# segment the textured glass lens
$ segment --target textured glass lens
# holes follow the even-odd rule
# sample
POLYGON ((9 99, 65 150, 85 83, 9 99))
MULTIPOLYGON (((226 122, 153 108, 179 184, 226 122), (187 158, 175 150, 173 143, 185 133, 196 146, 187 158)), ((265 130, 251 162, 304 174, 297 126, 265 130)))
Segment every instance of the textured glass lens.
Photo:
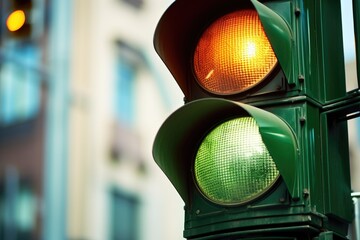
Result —
POLYGON ((269 41, 264 31, 256 10, 241 10, 226 15, 220 18, 208 27, 202 35, 197 45, 194 55, 194 71, 200 85, 209 91, 220 94, 234 94, 245 90, 255 85, 263 80, 271 70, 275 67, 277 60, 269 41))
POLYGON ((262 140, 256 121, 251 117, 241 117, 223 123, 211 131, 204 139, 199 148, 196 156, 194 165, 195 179, 199 188, 208 199, 214 202, 222 204, 240 204, 252 200, 269 189, 279 176, 279 173, 274 162, 262 140))

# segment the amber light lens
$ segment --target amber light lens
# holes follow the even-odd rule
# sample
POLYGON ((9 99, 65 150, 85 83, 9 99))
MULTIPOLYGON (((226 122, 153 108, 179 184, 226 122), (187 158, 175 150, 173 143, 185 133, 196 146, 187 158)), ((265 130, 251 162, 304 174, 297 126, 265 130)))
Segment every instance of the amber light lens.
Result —
POLYGON ((226 15, 218 19, 209 26, 202 35, 195 50, 194 57, 194 71, 200 85, 207 90, 217 94, 228 95, 238 93, 246 90, 254 86, 263 80, 270 73, 277 63, 277 59, 261 24, 260 20, 256 11, 247 9, 248 10, 240 10, 226 15))

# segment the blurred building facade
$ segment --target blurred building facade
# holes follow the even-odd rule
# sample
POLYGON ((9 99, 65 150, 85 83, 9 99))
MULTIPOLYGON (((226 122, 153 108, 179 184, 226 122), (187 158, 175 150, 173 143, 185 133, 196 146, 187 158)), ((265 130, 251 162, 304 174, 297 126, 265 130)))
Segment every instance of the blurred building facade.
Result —
MULTIPOLYGON (((152 42, 154 28, 164 9, 169 5, 170 1, 154 2, 138 0, 82 1, 57 1, 31 0, 33 18, 31 35, 16 37, 7 32, 4 25, 1 30, 0 98, 0 240, 27 239, 182 239, 183 213, 181 200, 163 174, 154 164, 151 154, 152 141, 162 121, 182 100, 175 83, 165 80, 169 74, 154 52, 152 42), (171 97, 179 94, 178 102, 171 97)), ((10 2, 2 0, 2 23, 8 14, 5 10, 12 7, 10 2)))
POLYGON ((71 75, 70 89, 71 93, 69 138, 69 192, 68 221, 69 237, 75 239, 182 239, 183 217, 183 203, 162 173, 155 165, 151 155, 152 141, 162 121, 177 105, 181 104, 182 97, 179 93, 178 104, 173 99, 174 92, 179 91, 174 81, 168 81, 171 77, 154 52, 152 38, 156 24, 164 10, 171 2, 165 1, 127 0, 107 1, 75 1, 73 7, 74 19, 72 28, 71 75))
MULTIPOLYGON (((170 240, 182 239, 183 221, 183 202, 165 176, 153 161, 151 154, 152 143, 158 129, 167 116, 182 104, 182 95, 174 80, 154 51, 152 40, 155 27, 162 14, 172 1, 168 0, 98 0, 79 1, 63 0, 32 0, 34 11, 33 34, 26 38, 17 38, 8 34, 2 25, 0 40, 0 239, 11 240, 41 239, 48 240, 66 239, 73 240, 170 240)), ((359 130, 351 130, 351 151, 353 159, 359 159, 359 130)), ((350 61, 348 74, 350 85, 356 81, 350 61)), ((356 129, 360 125, 358 119, 349 123, 351 129, 356 129)), ((0 0, 2 12, 11 1, 0 0)), ((360 191, 359 180, 353 180, 355 191, 360 191)), ((353 170, 359 164, 353 160, 353 170)), ((2 23, 6 15, 1 12, 2 23)))
POLYGON ((44 155, 45 149, 46 97, 47 93, 46 88, 47 77, 44 69, 46 49, 46 33, 45 16, 46 1, 23 2, 29 7, 29 2, 36 11, 32 13, 33 21, 38 27, 24 33, 25 37, 8 32, 5 24, 7 16, 18 7, 14 2, 1 0, 0 5, 0 17, 1 21, 0 34, 0 239, 41 239, 43 228, 43 220, 42 213, 44 194, 44 166, 45 160, 44 155))

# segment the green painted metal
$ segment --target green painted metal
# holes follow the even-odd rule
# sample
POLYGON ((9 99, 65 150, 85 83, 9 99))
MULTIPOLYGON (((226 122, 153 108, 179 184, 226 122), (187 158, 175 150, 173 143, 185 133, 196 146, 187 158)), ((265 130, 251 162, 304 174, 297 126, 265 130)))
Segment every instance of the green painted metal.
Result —
MULTIPOLYGON (((199 87, 191 70, 191 63, 194 47, 200 34, 209 23, 223 14, 241 7, 254 7, 258 12, 265 31, 271 43, 289 84, 291 88, 287 89, 286 96, 304 95, 311 98, 315 101, 323 104, 345 95, 344 66, 341 32, 342 33, 340 9, 340 1, 312 1, 308 0, 274 1, 265 1, 261 3, 257 0, 245 1, 230 0, 225 3, 217 0, 197 1, 184 0, 174 2, 163 15, 156 29, 154 40, 155 49, 173 75, 188 101, 205 97, 213 96, 199 87)), ((257 97, 256 92, 245 93, 248 102, 257 97)), ((276 95, 276 91, 266 91, 269 97, 276 95)), ((227 97, 234 100, 239 99, 237 95, 227 97)), ((356 4, 354 10, 358 9, 358 0, 354 0, 356 4)))
POLYGON ((285 122, 275 115, 267 111, 249 105, 238 103, 240 107, 246 110, 256 121, 259 126, 259 130, 262 138, 275 163, 289 190, 289 191, 293 197, 297 197, 296 182, 298 176, 296 171, 298 163, 298 145, 293 132, 290 128, 285 122))
MULTIPOLYGON (((186 156, 186 151, 196 151, 197 144, 188 146, 194 149, 187 149, 183 147, 192 139, 195 143, 199 143, 206 132, 213 127, 214 123, 223 121, 223 117, 240 116, 245 116, 249 115, 253 117, 257 123, 263 140, 288 188, 293 197, 298 197, 296 186, 297 175, 296 170, 298 163, 298 149, 297 142, 291 129, 286 123, 272 113, 262 110, 252 106, 223 99, 213 98, 209 98, 190 102, 173 113, 164 123, 156 136, 153 148, 153 156, 155 161, 167 176, 174 186, 184 201, 188 203, 188 187, 187 183, 188 177, 184 172, 188 172, 192 167, 190 162, 194 161, 186 156), (203 127, 202 131, 197 135, 193 133, 201 124, 203 127), (206 124, 206 119, 213 118, 214 120, 206 124)), ((190 152, 189 156, 194 155, 190 152)))
POLYGON ((203 132, 198 133, 199 130, 203 129, 205 120, 216 119, 214 115, 222 117, 221 112, 228 111, 229 105, 226 101, 221 101, 217 99, 204 99, 196 101, 184 105, 168 117, 159 130, 155 138, 153 146, 153 157, 155 161, 166 175, 187 205, 189 202, 188 179, 188 175, 191 168, 190 163, 194 150, 194 144, 198 144, 198 139, 200 134, 203 134, 203 132))
MULTIPOLYGON (((161 57, 172 72, 189 103, 172 114, 164 123, 156 137, 153 149, 154 159, 173 184, 185 203, 185 227, 184 236, 193 239, 218 239, 213 236, 255 236, 264 231, 272 232, 270 237, 275 235, 288 227, 301 231, 302 226, 312 228, 311 239, 327 239, 321 231, 333 232, 337 239, 346 239, 347 227, 351 219, 351 207, 345 206, 351 204, 348 162, 348 149, 344 124, 348 114, 359 108, 359 95, 354 96, 346 95, 345 87, 340 15, 340 0, 328 1, 299 0, 279 1, 237 1, 201 0, 197 1, 183 0, 174 2, 164 15, 156 30, 155 47, 161 57), (199 88, 191 70, 191 54, 197 39, 203 29, 213 20, 232 9, 242 7, 255 7, 285 75, 280 76, 283 85, 276 88, 259 87, 255 91, 228 97, 229 99, 243 101, 254 106, 219 99, 195 100, 214 96, 199 88), (235 116, 251 115, 256 119, 264 142, 282 175, 282 180, 266 194, 248 203, 237 206, 224 206, 211 202, 203 196, 194 183, 192 166, 195 153, 201 141, 211 128, 235 116)), ((296 239, 308 239, 303 235, 290 232, 296 239)), ((354 12, 359 10, 359 0, 354 0, 354 12)), ((271 84, 280 84, 276 75, 271 84)), ((356 20, 360 16, 355 14, 356 20)))
POLYGON ((256 0, 251 0, 258 13, 264 29, 267 36, 273 48, 275 53, 288 81, 292 81, 292 75, 294 44, 294 39, 291 30, 287 24, 282 17, 266 6, 256 0))
MULTIPOLYGON (((338 203, 338 197, 347 203, 350 198, 342 196, 348 191, 345 176, 337 174, 338 178, 331 178, 340 168, 344 174, 346 169, 342 165, 347 156, 338 158, 338 138, 332 138, 333 143, 328 161, 323 159, 320 149, 327 144, 320 139, 321 133, 327 130, 321 128, 319 107, 309 102, 304 98, 295 98, 284 101, 280 104, 275 101, 259 103, 257 107, 263 108, 264 110, 248 105, 221 99, 210 99, 195 100, 185 105, 171 115, 164 123, 156 137, 153 150, 154 159, 170 180, 185 202, 185 236, 196 240, 194 236, 207 234, 210 236, 218 231, 228 231, 229 237, 233 230, 243 228, 238 234, 244 234, 249 228, 262 226, 270 231, 272 224, 282 224, 284 230, 288 222, 300 230, 302 222, 296 217, 301 216, 305 219, 319 219, 311 225, 316 229, 325 228, 336 232, 342 236, 346 234, 347 224, 343 221, 338 221, 339 217, 346 219, 349 217, 348 210, 343 211, 338 203), (253 202, 235 207, 223 206, 211 203, 201 195, 194 183, 192 170, 195 153, 202 139, 208 131, 221 122, 234 117, 235 116, 250 115, 255 118, 259 126, 264 142, 269 150, 283 158, 283 171, 277 160, 277 165, 281 173, 289 174, 279 186, 274 186, 273 191, 267 196, 263 196, 253 202), (274 136, 281 141, 271 141, 274 128, 286 137, 274 136), (334 191, 338 191, 341 187, 343 194, 334 197, 334 191), (294 155, 297 160, 294 162, 285 159, 294 155), (333 189, 328 189, 327 183, 330 183, 333 189), (292 198, 286 200, 289 192, 292 198), (336 168, 331 168, 331 164, 336 164, 336 168), (292 153, 287 153, 288 147, 292 153), (324 163, 328 166, 324 169, 324 163), (303 124, 299 122, 303 119, 303 124), (294 140, 294 145, 290 145, 294 140), (278 117, 273 118, 274 114, 278 117)), ((329 106, 329 111, 333 109, 333 106, 329 106)))
POLYGON ((353 0, 353 6, 354 24, 354 31, 356 47, 356 61, 357 65, 358 87, 360 87, 360 0, 353 0))
POLYGON ((305 51, 300 52, 299 56, 305 64, 303 69, 305 79, 304 86, 304 91, 306 95, 314 99, 322 104, 326 104, 329 102, 346 95, 343 43, 341 20, 341 5, 339 0, 335 1, 319 1, 303 0, 303 8, 299 20, 304 27, 298 31, 304 36, 299 40, 305 44, 305 51), (303 39, 307 39, 305 42, 303 39))
MULTIPOLYGON (((174 1, 161 18, 156 28, 154 38, 154 46, 156 51, 171 72, 188 101, 204 97, 214 96, 203 90, 198 84, 192 71, 191 62, 193 58, 193 53, 196 44, 201 33, 214 19, 234 10, 244 8, 257 8, 266 33, 274 49, 276 55, 289 83, 293 84, 297 81, 293 76, 296 72, 293 67, 296 52, 294 49, 294 37, 286 21, 291 21, 290 2, 283 2, 273 5, 271 0, 262 4, 257 1, 253 1, 253 3, 249 0, 244 1, 232 0, 226 2, 215 0, 198 1, 184 0, 183 1, 174 1), (264 4, 271 5, 274 9, 265 6, 264 4), (276 36, 281 33, 281 36, 276 36)), ((298 92, 292 92, 293 95, 298 92)), ((238 96, 234 96, 234 100, 238 96)))
POLYGON ((360 107, 360 92, 354 91, 346 97, 337 100, 328 105, 324 106, 324 110, 321 114, 322 139, 324 160, 323 164, 324 172, 324 178, 327 183, 324 187, 324 191, 327 196, 324 200, 324 212, 328 214, 336 215, 350 222, 353 218, 353 208, 350 195, 351 190, 350 183, 349 158, 347 128, 347 120, 353 117, 358 117, 360 116, 353 113, 359 113, 360 107), (342 202, 345 204, 339 205, 338 203, 342 202))

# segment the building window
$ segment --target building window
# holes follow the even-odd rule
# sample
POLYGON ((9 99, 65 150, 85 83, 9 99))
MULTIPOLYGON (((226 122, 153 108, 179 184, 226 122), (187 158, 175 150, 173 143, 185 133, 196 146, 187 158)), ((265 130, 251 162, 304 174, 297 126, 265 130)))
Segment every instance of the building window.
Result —
POLYGON ((122 123, 126 125, 132 125, 135 118, 135 86, 137 77, 140 70, 144 65, 144 60, 143 56, 140 51, 133 47, 122 41, 118 41, 117 44, 118 55, 117 56, 115 69, 116 69, 114 88, 114 110, 117 120, 122 123))
POLYGON ((127 125, 131 125, 134 119, 134 87, 136 71, 136 67, 131 63, 128 62, 120 57, 117 64, 117 77, 115 81, 114 105, 115 109, 114 110, 116 117, 119 121, 124 123, 127 125))
POLYGON ((144 3, 144 1, 142 0, 121 0, 124 2, 137 9, 143 8, 142 7, 144 3))
POLYGON ((136 196, 128 195, 118 190, 112 190, 111 192, 110 215, 111 219, 110 220, 110 240, 137 240, 138 236, 137 233, 139 232, 138 221, 138 214, 139 202, 136 196))
POLYGON ((147 70, 147 67, 144 56, 140 50, 122 41, 117 41, 116 44, 115 75, 113 87, 113 107, 114 121, 111 139, 110 154, 112 160, 129 160, 135 163, 141 163, 139 147, 141 144, 141 140, 134 127, 136 119, 136 102, 139 96, 137 94, 137 83, 142 73, 147 70))
POLYGON ((19 179, 17 172, 11 171, 7 171, 5 175, 5 179, 0 179, 0 239, 18 239, 27 240, 34 239, 36 228, 37 200, 34 192, 29 182, 19 179))
POLYGON ((2 57, 3 61, 0 64, 0 126, 7 126, 25 121, 35 117, 39 111, 40 101, 40 85, 41 75, 38 69, 40 58, 38 49, 29 44, 18 46, 3 51, 2 57))

